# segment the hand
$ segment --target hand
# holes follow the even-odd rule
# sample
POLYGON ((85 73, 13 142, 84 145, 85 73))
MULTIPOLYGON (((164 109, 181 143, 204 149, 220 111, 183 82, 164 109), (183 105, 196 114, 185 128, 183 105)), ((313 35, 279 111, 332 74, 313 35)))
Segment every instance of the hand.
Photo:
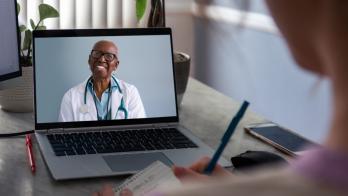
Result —
POLYGON ((211 175, 210 176, 203 174, 203 172, 206 167, 209 163, 211 158, 207 157, 203 157, 198 161, 194 163, 189 167, 188 168, 175 166, 172 167, 173 172, 178 179, 183 183, 188 182, 206 182, 211 180, 217 177, 225 177, 232 176, 232 174, 221 166, 220 165, 216 165, 211 175))
MULTIPOLYGON (((95 192, 91 195, 94 196, 114 196, 115 194, 111 185, 108 185, 104 186, 102 190, 98 192, 95 192)), ((120 196, 133 196, 133 193, 128 189, 124 189, 120 192, 120 196)))

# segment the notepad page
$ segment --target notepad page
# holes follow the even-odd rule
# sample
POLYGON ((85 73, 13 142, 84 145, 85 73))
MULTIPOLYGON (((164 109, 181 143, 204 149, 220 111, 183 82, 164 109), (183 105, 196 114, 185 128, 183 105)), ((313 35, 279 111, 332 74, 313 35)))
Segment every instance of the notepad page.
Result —
POLYGON ((140 196, 152 192, 156 190, 164 190, 170 188, 180 187, 181 185, 180 181, 176 178, 171 169, 160 161, 156 161, 141 171, 129 178, 123 183, 121 185, 114 189, 115 193, 115 196, 119 196, 120 191, 126 188, 130 189, 133 193, 134 196, 140 196))

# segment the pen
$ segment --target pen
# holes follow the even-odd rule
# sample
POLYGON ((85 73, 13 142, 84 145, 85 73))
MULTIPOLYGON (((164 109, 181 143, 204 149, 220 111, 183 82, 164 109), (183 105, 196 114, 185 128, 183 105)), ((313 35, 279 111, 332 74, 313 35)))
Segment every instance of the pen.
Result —
POLYGON ((249 105, 249 102, 246 101, 245 100, 239 110, 230 123, 226 131, 221 140, 221 142, 218 148, 214 154, 212 159, 211 160, 208 165, 203 172, 205 174, 210 175, 215 167, 217 163, 217 162, 226 146, 230 139, 238 124, 242 118, 245 112, 249 105))
POLYGON ((30 134, 27 134, 26 136, 26 140, 25 144, 26 142, 27 153, 29 161, 29 162, 31 169, 32 172, 35 173, 35 163, 33 154, 32 149, 32 142, 30 134))

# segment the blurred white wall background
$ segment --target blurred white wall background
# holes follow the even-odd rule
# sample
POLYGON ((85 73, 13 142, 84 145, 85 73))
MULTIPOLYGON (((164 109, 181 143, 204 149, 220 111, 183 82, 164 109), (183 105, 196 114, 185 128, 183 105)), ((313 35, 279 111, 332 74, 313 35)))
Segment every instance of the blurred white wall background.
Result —
MULTIPOLYGON (((17 0, 21 7, 19 18, 19 24, 30 24, 28 20, 32 19, 36 22, 38 22, 39 15, 37 6, 41 3, 46 3, 52 6, 58 10, 60 14, 60 18, 48 19, 44 22, 48 29, 71 29, 75 28, 79 29, 88 28, 106 28, 129 27, 133 27, 137 26, 135 10, 135 0, 17 0)), ((193 54, 193 16, 191 10, 193 0, 166 0, 166 17, 167 25, 173 28, 174 45, 175 49, 185 52, 189 54, 193 54)), ((143 25, 144 21, 140 21, 140 25, 143 25)), ((148 4, 151 2, 148 0, 148 4)))
POLYGON ((269 119, 293 130, 315 141, 322 141, 328 129, 330 114, 330 83, 300 69, 293 60, 282 37, 277 30, 270 17, 263 1, 259 0, 251 0, 245 16, 241 10, 241 3, 246 0, 195 0, 193 7, 194 20, 195 56, 195 71, 193 75, 200 80, 227 95, 239 100, 248 99, 253 110, 265 116, 269 119))
MULTIPOLYGON (((325 135, 330 117, 330 86, 328 81, 316 77, 299 69, 293 61, 289 52, 286 47, 283 39, 274 25, 262 0, 251 0, 249 8, 245 11, 241 11, 241 3, 246 0, 166 0, 166 24, 173 29, 174 48, 187 53, 192 56, 192 64, 191 75, 201 81, 227 95, 239 100, 248 99, 251 103, 252 109, 271 120, 296 131, 301 134, 315 141, 321 141, 325 135), (246 12, 248 17, 243 17, 246 12)), ((134 6, 134 0, 18 0, 22 7, 20 15, 20 23, 27 23, 30 17, 37 21, 38 15, 36 7, 41 2, 47 3, 58 9, 61 16, 57 19, 50 19, 44 22, 51 29, 84 28, 107 28, 136 26, 135 10, 129 8, 134 6)))

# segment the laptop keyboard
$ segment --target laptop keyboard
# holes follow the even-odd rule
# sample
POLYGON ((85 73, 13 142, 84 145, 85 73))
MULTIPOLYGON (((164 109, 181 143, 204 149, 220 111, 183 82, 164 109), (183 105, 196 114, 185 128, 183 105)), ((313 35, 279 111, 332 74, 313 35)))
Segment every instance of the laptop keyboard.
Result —
POLYGON ((197 145, 176 129, 174 128, 165 128, 163 129, 130 130, 122 131, 104 131, 94 132, 72 133, 48 134, 47 137, 53 149, 56 156, 84 155, 85 154, 111 153, 118 152, 146 151, 171 149, 192 148, 197 148, 197 145))

